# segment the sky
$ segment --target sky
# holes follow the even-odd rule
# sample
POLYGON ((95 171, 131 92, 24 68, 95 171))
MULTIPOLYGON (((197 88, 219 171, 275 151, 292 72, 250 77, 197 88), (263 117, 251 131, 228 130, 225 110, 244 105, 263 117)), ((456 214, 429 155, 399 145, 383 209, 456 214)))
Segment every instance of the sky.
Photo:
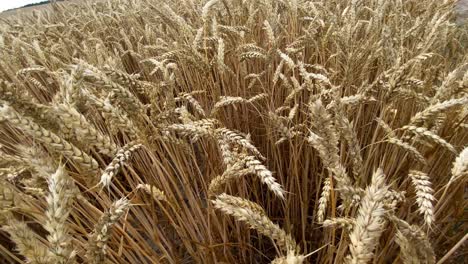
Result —
POLYGON ((41 2, 45 0, 0 0, 0 12, 5 10, 20 7, 29 4, 34 3, 41 2))

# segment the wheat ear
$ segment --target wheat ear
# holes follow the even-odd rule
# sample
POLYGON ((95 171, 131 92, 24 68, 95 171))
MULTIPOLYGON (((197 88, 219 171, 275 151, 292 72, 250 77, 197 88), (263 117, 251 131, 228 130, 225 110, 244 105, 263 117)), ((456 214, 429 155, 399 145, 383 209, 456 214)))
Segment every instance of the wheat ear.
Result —
POLYGON ((285 190, 282 187, 276 180, 273 176, 273 173, 269 170, 258 160, 254 157, 253 156, 249 156, 245 158, 245 164, 246 168, 250 169, 256 175, 260 178, 261 182, 262 182, 267 185, 270 190, 278 197, 282 199, 284 199, 285 190))
POLYGON ((283 256, 275 258, 271 263, 272 264, 300 264, 304 263, 306 256, 298 254, 294 251, 293 250, 289 250, 286 255, 287 256, 283 256))
POLYGON ((87 247, 86 257, 89 263, 96 264, 100 264, 104 262, 106 258, 107 246, 107 242, 110 237, 110 233, 112 226, 116 224, 121 217, 129 206, 129 202, 126 198, 122 198, 122 199, 115 201, 111 206, 108 212, 104 213, 96 225, 93 232, 90 234, 87 247))
POLYGON ((345 169, 339 160, 340 158, 337 151, 337 149, 335 146, 331 151, 328 147, 329 143, 325 143, 325 140, 314 133, 310 132, 308 137, 306 138, 307 142, 313 146, 318 152, 320 157, 325 165, 327 169, 336 181, 337 183, 337 190, 339 191, 346 203, 351 203, 356 195, 356 188, 354 188, 348 175, 345 169))
POLYGON ((146 184, 138 184, 136 188, 138 189, 142 189, 145 192, 153 197, 153 199, 161 201, 166 201, 168 200, 166 196, 163 191, 156 187, 152 185, 146 184))
POLYGON ((428 238, 421 228, 415 225, 411 225, 405 221, 394 216, 390 216, 389 219, 396 225, 397 229, 397 233, 395 238, 395 242, 400 246, 400 256, 402 259, 404 264, 410 264, 421 263, 434 264, 436 260, 434 251, 428 238))
POLYGON ((350 218, 346 218, 342 217, 344 218, 331 218, 324 221, 323 222, 323 227, 332 227, 336 226, 350 230, 354 227, 355 223, 355 220, 350 218))
MULTIPOLYGON (((98 71, 98 72, 88 70, 84 72, 85 79, 92 83, 97 83, 95 84, 101 85, 105 88, 108 89, 111 95, 112 99, 117 99, 121 104, 121 105, 125 106, 125 110, 131 114, 135 115, 140 113, 144 107, 140 100, 129 90, 114 82, 108 78, 102 73, 98 71)), ((89 68, 89 64, 85 66, 89 68)))
POLYGON ((142 147, 142 144, 138 144, 133 142, 128 144, 118 151, 117 153, 111 162, 104 170, 99 183, 104 187, 109 187, 110 184, 113 177, 117 174, 119 170, 125 163, 130 157, 131 153, 142 147))
POLYGON ((237 220, 248 224, 251 228, 256 230, 260 233, 273 239, 280 248, 285 251, 292 250, 296 250, 298 247, 293 238, 277 225, 272 222, 267 216, 264 210, 257 204, 239 197, 230 196, 224 193, 217 196, 212 202, 215 208, 226 214, 231 215, 237 220))
POLYGON ((427 163, 426 160, 422 154, 413 146, 408 143, 401 140, 400 139, 391 137, 386 141, 389 143, 397 146, 407 151, 410 156, 417 161, 424 165, 428 164, 427 163))
MULTIPOLYGON (((299 131, 295 131, 294 128, 290 128, 286 125, 283 123, 290 121, 287 118, 280 116, 273 112, 269 112, 269 117, 271 120, 276 131, 277 130, 281 136, 280 139, 275 142, 275 145, 279 145, 281 143, 291 139, 301 134, 301 132, 299 131)), ((293 110, 291 108, 290 115, 293 110)))
POLYGON ((69 105, 63 104, 59 104, 55 106, 55 112, 60 118, 69 131, 73 131, 77 138, 81 142, 85 142, 91 146, 95 146, 98 150, 100 152, 106 155, 111 156, 115 154, 117 147, 109 137, 105 136, 86 120, 86 118, 73 107, 69 105))
POLYGON ((430 140, 442 146, 447 149, 453 153, 457 153, 454 147, 449 143, 439 136, 433 132, 423 127, 417 127, 412 125, 408 125, 401 128, 402 130, 406 130, 411 132, 417 135, 430 140))
POLYGON ((216 102, 211 112, 212 116, 216 114, 220 109, 226 106, 232 105, 243 104, 252 104, 259 100, 263 99, 268 96, 267 95, 266 93, 263 93, 256 95, 248 99, 242 98, 244 97, 228 96, 220 96, 219 101, 216 102))
POLYGON ((89 102, 93 104, 101 113, 111 127, 115 129, 119 129, 127 133, 130 139, 135 140, 138 138, 138 134, 134 124, 132 120, 130 119, 123 113, 117 108, 113 106, 110 102, 109 98, 102 100, 88 93, 85 93, 86 97, 87 97, 89 102))
POLYGON ((223 138, 226 141, 232 144, 237 144, 247 149, 252 152, 255 156, 262 158, 260 159, 265 159, 265 158, 252 143, 250 140, 244 137, 238 133, 233 131, 226 128, 219 128, 215 130, 215 134, 219 137, 223 138))
POLYGON ((432 203, 435 199, 433 195, 433 189, 431 188, 431 184, 430 179, 426 173, 419 171, 413 170, 409 172, 409 176, 411 179, 413 185, 416 190, 416 201, 419 207, 418 211, 423 214, 425 223, 429 226, 433 223, 434 219, 434 211, 432 203))
POLYGON ((2 229, 9 233, 12 241, 16 244, 16 248, 20 254, 26 257, 28 263, 41 264, 50 264, 52 260, 47 247, 39 241, 38 236, 28 227, 26 223, 10 218, 7 223, 7 225, 2 227, 2 229))
POLYGON ((318 202, 319 203, 317 211, 317 220, 320 224, 321 223, 325 220, 324 219, 326 212, 327 205, 330 197, 331 189, 331 179, 330 177, 326 177, 326 178, 323 185, 321 195, 318 202))
POLYGON ((451 171, 452 175, 452 179, 450 181, 463 175, 468 174, 468 147, 465 147, 456 158, 451 171))
POLYGON ((195 141, 202 137, 208 136, 213 137, 214 135, 215 127, 218 121, 214 119, 202 119, 197 121, 192 121, 182 124, 174 124, 167 126, 167 130, 171 131, 175 131, 183 136, 187 136, 193 138, 190 140, 195 141))
POLYGON ((396 138, 397 136, 396 134, 390 126, 390 125, 386 123, 383 119, 379 118, 376 118, 375 120, 378 124, 384 131, 386 135, 387 136, 392 138, 396 138))
POLYGON ((46 179, 50 177, 55 172, 54 168, 58 167, 56 163, 48 153, 43 150, 41 146, 34 145, 26 147, 22 145, 18 147, 20 153, 22 161, 28 165, 39 177, 46 179))
POLYGON ((346 258, 346 263, 354 264, 369 263, 372 259, 374 254, 373 251, 377 247, 379 239, 384 230, 385 222, 384 213, 385 215, 384 203, 385 195, 387 191, 387 187, 384 182, 385 176, 382 170, 378 169, 373 175, 371 184, 366 189, 359 208, 357 214, 354 227, 350 235, 351 242, 349 247, 350 249, 350 253, 346 258))
POLYGON ((70 244, 71 238, 68 232, 69 230, 66 224, 67 219, 72 208, 73 198, 76 195, 77 191, 72 178, 69 177, 63 166, 59 166, 55 173, 50 176, 49 183, 49 193, 46 199, 48 204, 48 208, 46 212, 47 220, 44 228, 50 233, 47 237, 50 244, 49 251, 53 254, 55 263, 68 263, 73 262, 76 252, 72 250, 70 244))
POLYGON ((11 107, 5 104, 0 107, 0 120, 8 120, 9 122, 36 139, 45 144, 45 145, 62 154, 73 161, 78 165, 95 173, 98 170, 99 166, 96 160, 79 149, 72 144, 56 135, 52 132, 38 125, 28 118, 22 116, 11 107))
POLYGON ((411 120, 410 123, 414 125, 419 125, 425 122, 432 120, 439 114, 452 108, 465 105, 468 103, 468 97, 465 97, 461 98, 447 100, 436 104, 431 105, 422 111, 414 115, 411 120))
POLYGON ((242 161, 238 161, 231 165, 229 165, 222 175, 220 175, 216 177, 211 180, 209 186, 208 191, 210 195, 214 195, 220 191, 224 185, 225 185, 235 179, 240 178, 246 175, 254 172, 251 168, 244 169, 245 161, 241 160, 242 161))
POLYGON ((179 93, 179 98, 181 98, 187 101, 200 116, 205 117, 206 115, 206 114, 203 108, 199 102, 194 98, 192 94, 186 93, 181 93, 180 95, 179 93))
POLYGON ((337 111, 338 115, 335 117, 335 121, 339 129, 341 136, 345 139, 348 144, 348 152, 349 152, 348 156, 351 160, 352 164, 352 170, 353 174, 356 178, 359 177, 360 172, 363 167, 363 159, 361 153, 361 149, 357 134, 353 126, 349 120, 345 115, 343 111, 339 110, 337 111))

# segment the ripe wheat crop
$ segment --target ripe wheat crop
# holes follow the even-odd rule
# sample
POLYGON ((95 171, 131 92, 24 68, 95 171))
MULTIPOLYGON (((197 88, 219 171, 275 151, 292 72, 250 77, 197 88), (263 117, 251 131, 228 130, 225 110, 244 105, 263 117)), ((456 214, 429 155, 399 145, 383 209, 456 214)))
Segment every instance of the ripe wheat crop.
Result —
POLYGON ((468 176, 468 42, 466 26, 455 23, 454 0, 251 0, 107 0, 52 4, 50 9, 0 19, 0 263, 68 264, 77 263, 260 263, 290 264, 313 263, 412 263, 460 263, 467 258, 466 187, 468 176))

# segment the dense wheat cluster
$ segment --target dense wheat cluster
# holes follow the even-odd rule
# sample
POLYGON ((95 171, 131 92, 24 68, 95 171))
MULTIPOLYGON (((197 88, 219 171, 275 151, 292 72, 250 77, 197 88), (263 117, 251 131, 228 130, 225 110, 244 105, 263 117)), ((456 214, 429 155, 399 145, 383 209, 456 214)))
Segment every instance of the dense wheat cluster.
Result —
POLYGON ((115 0, 74 4, 53 4, 50 10, 1 20, 0 44, 0 225, 0 263, 264 263, 287 264, 313 263, 460 263, 466 256, 466 187, 468 172, 468 64, 466 29, 454 23, 453 0, 251 0, 115 0))

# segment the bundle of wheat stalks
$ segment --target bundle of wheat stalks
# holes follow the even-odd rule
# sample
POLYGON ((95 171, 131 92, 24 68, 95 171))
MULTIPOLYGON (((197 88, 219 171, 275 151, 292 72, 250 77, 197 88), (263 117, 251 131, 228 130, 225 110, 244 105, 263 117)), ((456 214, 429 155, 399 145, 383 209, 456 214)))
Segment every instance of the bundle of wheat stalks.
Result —
POLYGON ((1 263, 271 263, 444 263, 466 259, 466 185, 468 177, 468 63, 466 30, 454 24, 453 0, 316 0, 232 0, 112 0, 53 5, 51 10, 2 20, 0 40, 0 205, 0 241, 1 263))

